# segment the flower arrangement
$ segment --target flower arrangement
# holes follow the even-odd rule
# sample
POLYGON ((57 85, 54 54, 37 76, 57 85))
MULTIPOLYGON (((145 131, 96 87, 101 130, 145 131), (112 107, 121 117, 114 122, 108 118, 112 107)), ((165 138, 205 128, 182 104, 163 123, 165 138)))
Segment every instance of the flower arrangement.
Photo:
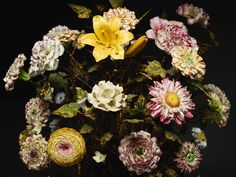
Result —
MULTIPOLYGON (((84 26, 84 30, 73 30, 66 26, 59 25, 53 28, 39 41, 34 44, 30 60, 23 54, 19 54, 7 72, 4 79, 6 91, 13 91, 18 79, 35 85, 36 95, 25 104, 25 110, 26 128, 19 134, 20 158, 29 170, 40 170, 57 166, 75 168, 77 176, 106 176, 118 177, 123 176, 176 177, 191 173, 199 168, 203 157, 203 149, 207 147, 207 139, 204 129, 209 123, 214 123, 219 127, 226 127, 229 116, 230 103, 224 92, 218 87, 213 84, 205 83, 204 78, 206 71, 206 65, 202 57, 208 48, 191 35, 187 26, 195 25, 208 31, 210 17, 203 9, 187 3, 183 4, 176 8, 176 13, 181 16, 187 18, 187 25, 182 22, 169 19, 162 15, 150 18, 150 27, 144 25, 142 34, 136 33, 135 29, 146 16, 149 11, 140 18, 136 16, 135 12, 123 6, 123 0, 109 0, 104 6, 96 5, 98 13, 94 14, 91 9, 82 5, 74 4, 69 5, 77 14, 79 19, 88 21, 92 25, 84 26), (187 134, 192 135, 185 139, 187 134)), ((210 38, 216 43, 215 38, 210 38)))

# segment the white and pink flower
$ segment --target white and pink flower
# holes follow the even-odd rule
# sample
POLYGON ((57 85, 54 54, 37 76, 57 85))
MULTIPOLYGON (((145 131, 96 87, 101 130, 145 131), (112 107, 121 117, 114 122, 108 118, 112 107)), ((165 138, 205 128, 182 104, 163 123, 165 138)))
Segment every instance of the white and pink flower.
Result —
POLYGON ((161 122, 165 124, 169 124, 171 121, 175 121, 178 125, 182 124, 183 121, 185 121, 185 117, 189 118, 189 119, 193 118, 193 114, 190 112, 194 109, 195 105, 191 99, 191 95, 189 91, 188 92, 187 87, 182 87, 181 83, 179 81, 169 80, 167 77, 165 80, 164 78, 161 82, 155 81, 154 82, 154 86, 149 87, 149 94, 153 96, 153 97, 146 107, 151 111, 151 116, 154 117, 159 117, 161 122))
POLYGON ((20 153, 19 151, 20 157, 21 159, 28 168, 28 169, 33 170, 41 170, 47 167, 50 161, 47 151, 47 145, 48 145, 47 141, 43 138, 41 134, 37 134, 37 135, 34 134, 30 136, 26 138, 26 139, 22 144, 20 148, 20 153))
POLYGON ((173 47, 182 45, 191 47, 195 50, 198 51, 199 48, 197 44, 197 41, 189 35, 187 29, 184 25, 183 23, 176 21, 170 21, 163 19, 162 19, 157 16, 157 17, 152 18, 150 21, 150 25, 152 29, 149 29, 146 33, 147 37, 150 39, 154 39, 155 41, 156 46, 160 49, 166 51, 168 54, 173 47))
POLYGON ((209 25, 209 20, 210 18, 208 14, 201 8, 197 7, 192 4, 185 3, 185 4, 180 5, 176 11, 178 15, 182 16, 186 18, 187 18, 187 23, 190 25, 194 25, 192 24, 198 23, 202 24, 205 28, 206 27, 209 25))
POLYGON ((200 162, 202 160, 202 156, 199 149, 194 143, 188 142, 184 142, 181 146, 179 152, 175 155, 177 155, 177 158, 173 160, 177 162, 177 166, 181 171, 182 172, 186 173, 190 173, 195 170, 199 168, 200 162))
POLYGON ((157 167, 157 163, 160 159, 161 154, 162 154, 160 149, 157 143, 157 141, 156 137, 151 137, 151 134, 145 131, 141 131, 137 132, 133 132, 128 136, 125 137, 121 140, 120 145, 118 148, 119 154, 119 158, 128 169, 130 171, 135 171, 137 175, 141 175, 146 172, 150 172, 157 167))

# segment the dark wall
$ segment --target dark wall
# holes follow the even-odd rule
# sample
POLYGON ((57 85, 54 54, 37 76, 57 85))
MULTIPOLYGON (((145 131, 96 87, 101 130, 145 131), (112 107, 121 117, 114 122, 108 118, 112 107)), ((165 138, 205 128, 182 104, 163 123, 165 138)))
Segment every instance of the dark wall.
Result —
MULTIPOLYGON (((37 41, 53 27, 59 24, 68 26, 73 29, 77 28, 81 29, 76 16, 68 7, 65 0, 51 0, 29 1, 23 0, 21 1, 9 1, 1 2, 0 19, 1 26, 0 41, 0 81, 1 85, 0 90, 0 111, 1 109, 0 120, 1 129, 0 137, 1 167, 0 176, 5 176, 14 177, 18 176, 27 177, 48 176, 47 172, 29 172, 19 159, 18 134, 25 128, 24 111, 24 106, 28 99, 34 96, 34 89, 30 84, 21 82, 17 83, 14 91, 10 93, 5 92, 2 80, 6 71, 18 53, 22 52, 30 56, 32 46, 37 41)), ((195 0, 194 4, 204 8, 210 15, 211 28, 216 34, 221 45, 217 48, 213 46, 204 56, 204 59, 207 64, 206 82, 214 83, 223 89, 231 100, 232 106, 230 118, 227 127, 220 129, 214 125, 207 127, 208 146, 204 152, 205 157, 200 170, 201 177, 236 177, 236 172, 235 163, 236 155, 235 151, 236 147, 235 137, 236 131, 236 110, 234 106, 236 102, 235 65, 236 55, 236 25, 236 21, 233 16, 235 10, 233 4, 228 1, 230 0, 218 1, 195 0)), ((155 0, 126 0, 128 8, 136 10, 137 16, 152 8, 151 14, 145 19, 148 25, 149 16, 160 15, 160 11, 164 6, 167 11, 173 13, 176 8, 182 1, 178 0, 162 0, 162 3, 155 0)), ((206 32, 195 34, 197 39, 205 41, 206 32)), ((143 26, 139 32, 145 32, 150 26, 143 26)), ((172 13, 174 19, 186 20, 178 17, 172 13)), ((52 175, 57 173, 48 173, 52 175)), ((96 2, 88 0, 92 3, 96 2)))

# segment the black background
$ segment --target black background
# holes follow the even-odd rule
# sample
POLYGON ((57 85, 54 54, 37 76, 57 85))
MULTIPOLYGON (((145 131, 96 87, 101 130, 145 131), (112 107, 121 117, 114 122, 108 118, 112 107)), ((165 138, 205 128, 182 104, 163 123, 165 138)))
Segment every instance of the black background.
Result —
MULTIPOLYGON (((230 118, 227 127, 221 129, 216 127, 215 125, 211 125, 207 128, 208 146, 204 152, 205 157, 200 169, 199 174, 203 177, 236 177, 236 167, 235 163, 236 155, 235 151, 236 147, 235 137, 236 133, 236 112, 234 108, 236 97, 235 71, 236 49, 236 25, 234 15, 235 10, 233 4, 229 0, 217 1, 195 0, 194 4, 205 9, 210 15, 211 28, 216 34, 220 43, 219 48, 213 47, 204 55, 204 59, 207 65, 206 82, 214 83, 223 89, 231 100, 232 106, 230 118)), ((51 28, 59 24, 68 26, 72 29, 81 29, 82 22, 78 20, 76 16, 67 5, 69 1, 55 0, 51 0, 29 1, 24 0, 20 1, 9 1, 1 2, 0 9, 0 25, 0 79, 2 80, 8 68, 18 53, 25 53, 29 58, 31 53, 31 49, 35 42, 42 39, 42 36, 48 32, 51 28)), ((25 128, 24 111, 24 106, 28 99, 35 96, 34 89, 27 83, 17 82, 16 86, 14 91, 9 93, 4 90, 4 83, 0 81, 1 85, 0 90, 0 123, 1 127, 0 140, 0 157, 1 165, 0 176, 5 176, 14 177, 18 176, 25 177, 42 176, 46 177, 48 175, 47 171, 39 172, 29 172, 19 158, 18 134, 25 128)), ((140 30, 143 34, 149 27, 149 19, 160 14, 163 7, 169 12, 173 13, 179 4, 184 1, 176 0, 163 0, 164 2, 153 0, 127 0, 126 7, 136 11, 137 16, 141 16, 145 11, 152 8, 152 12, 143 20, 147 22, 140 30)), ((196 39, 204 41, 206 37, 206 32, 195 34, 196 39)), ((172 19, 186 20, 175 15, 172 19)), ((57 173, 49 172, 49 175, 53 176, 57 173)), ((91 4, 96 1, 88 0, 91 4)))

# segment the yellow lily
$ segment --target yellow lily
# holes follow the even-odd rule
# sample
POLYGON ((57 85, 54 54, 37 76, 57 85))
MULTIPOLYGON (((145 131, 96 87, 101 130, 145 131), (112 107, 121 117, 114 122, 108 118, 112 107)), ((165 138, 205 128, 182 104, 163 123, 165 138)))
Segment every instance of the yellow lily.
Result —
POLYGON ((124 59, 124 53, 125 53, 122 45, 123 45, 133 39, 133 37, 134 37, 132 33, 126 30, 120 30, 121 22, 120 18, 116 17, 109 20, 108 21, 101 16, 98 15, 93 17, 93 28, 95 33, 89 33, 84 35, 80 38, 80 42, 94 47, 93 53, 94 59, 95 57, 96 62, 98 62, 106 58, 110 55, 113 59, 117 60, 120 59, 124 59))

